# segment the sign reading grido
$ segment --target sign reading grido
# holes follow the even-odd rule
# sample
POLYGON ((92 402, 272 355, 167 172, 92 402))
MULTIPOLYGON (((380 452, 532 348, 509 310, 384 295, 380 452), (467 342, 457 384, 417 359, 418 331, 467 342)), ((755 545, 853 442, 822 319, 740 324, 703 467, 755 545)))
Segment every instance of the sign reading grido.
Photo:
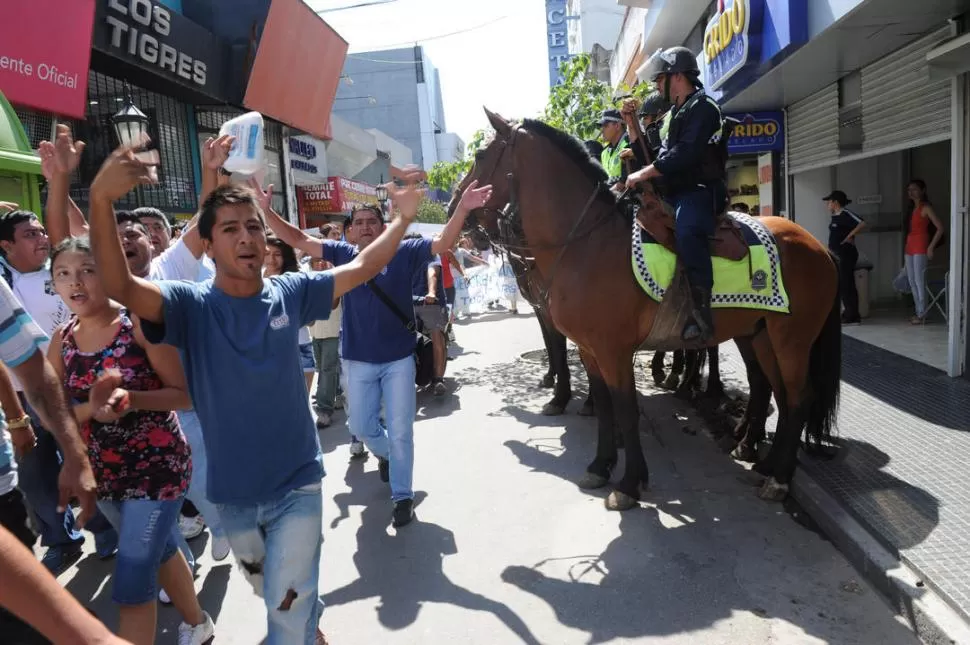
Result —
POLYGON ((718 0, 718 10, 707 25, 704 36, 704 48, 706 60, 708 85, 713 91, 718 89, 755 57, 755 49, 761 38, 753 37, 760 25, 761 12, 763 0, 731 0, 728 6, 724 0, 718 0))
POLYGON ((159 75, 212 96, 222 96, 221 71, 225 50, 224 44, 215 36, 189 19, 151 0, 100 0, 95 25, 94 48, 120 59, 132 62, 159 75))
POLYGON ((770 151, 784 151, 783 113, 779 111, 767 111, 727 115, 735 118, 740 121, 732 130, 728 140, 728 149, 730 154, 758 153, 770 151))

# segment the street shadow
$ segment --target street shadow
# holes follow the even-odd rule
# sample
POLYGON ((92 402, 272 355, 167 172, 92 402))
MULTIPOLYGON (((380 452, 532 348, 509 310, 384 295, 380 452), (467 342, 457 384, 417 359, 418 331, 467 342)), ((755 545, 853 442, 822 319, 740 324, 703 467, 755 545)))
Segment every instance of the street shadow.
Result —
MULTIPOLYGON (((970 380, 950 378, 943 371, 843 334, 842 339, 842 380, 886 405, 886 411, 901 411, 924 422, 970 434, 970 380)), ((878 417, 878 408, 872 411, 878 417)))
MULTIPOLYGON (((359 576, 352 583, 323 595, 324 603, 331 606, 346 604, 365 599, 378 598, 377 617, 385 628, 398 631, 416 622, 423 605, 427 603, 444 603, 471 610, 491 613, 524 643, 539 644, 523 620, 505 604, 459 586, 450 580, 443 570, 443 558, 459 553, 453 531, 436 524, 420 521, 420 505, 427 494, 418 491, 415 498, 417 515, 412 523, 396 532, 387 530, 387 505, 367 503, 361 514, 361 526, 357 532, 357 549, 352 558, 359 576)), ((340 504, 349 504, 357 495, 355 488, 340 504)))
MULTIPOLYGON (((859 520, 870 528, 873 535, 897 556, 903 551, 919 545, 927 539, 939 523, 939 500, 927 491, 882 470, 890 463, 889 455, 870 443, 846 438, 837 440, 838 451, 832 459, 818 459, 802 454, 799 463, 814 479, 835 497, 859 520)), ((963 540, 970 544, 970 538, 964 536, 963 540)))
MULTIPOLYGON (((881 598, 870 595, 864 610, 860 609, 860 586, 851 579, 840 585, 824 585, 835 576, 824 571, 832 565, 831 547, 810 531, 788 529, 775 511, 729 475, 742 468, 711 453, 681 471, 682 481, 649 489, 642 504, 619 515, 619 533, 600 553, 580 552, 525 565, 508 566, 502 573, 503 581, 546 602, 561 624, 585 632, 587 644, 691 633, 746 614, 787 623, 824 642, 842 643, 859 642, 859 611, 886 611, 881 598), (703 482, 701 472, 719 470, 718 481, 703 482)), ((571 481, 591 445, 577 433, 565 432, 560 446, 558 439, 505 442, 523 466, 571 481)), ((918 643, 904 624, 879 620, 881 635, 868 642, 918 643)), ((777 627, 765 622, 745 622, 745 642, 769 642, 777 627)), ((678 441, 676 429, 665 429, 653 444, 657 451, 678 441)), ((677 451, 678 465, 682 464, 696 446, 688 443, 677 451)), ((601 497, 610 489, 583 492, 601 497)))

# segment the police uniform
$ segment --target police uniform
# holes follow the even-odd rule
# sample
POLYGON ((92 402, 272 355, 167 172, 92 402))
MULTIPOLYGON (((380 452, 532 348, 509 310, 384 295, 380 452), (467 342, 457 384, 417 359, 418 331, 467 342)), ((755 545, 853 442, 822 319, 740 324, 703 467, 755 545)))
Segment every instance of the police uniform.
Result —
MULTIPOLYGON (((699 71, 694 54, 682 46, 655 53, 637 74, 645 72, 653 83, 662 75, 682 74, 692 81, 696 89, 680 106, 674 105, 666 115, 660 128, 662 145, 653 167, 661 174, 665 199, 675 210, 677 251, 686 273, 694 306, 693 319, 684 329, 684 341, 713 336, 710 309, 710 293, 713 286, 713 272, 710 251, 710 238, 714 235, 716 218, 726 205, 726 143, 725 126, 718 103, 705 93, 698 79, 699 71)), ((669 98, 669 79, 663 92, 669 98)))
POLYGON ((631 145, 637 164, 641 167, 649 165, 652 159, 656 159, 660 152, 663 138, 666 134, 665 124, 669 124, 669 119, 662 118, 669 112, 671 106, 669 102, 663 99, 656 91, 646 96, 638 113, 639 120, 649 117, 653 117, 654 121, 645 127, 640 127, 640 137, 645 145, 631 145), (650 158, 646 157, 645 148, 649 150, 650 158))
POLYGON ((840 288, 844 309, 843 322, 850 323, 859 322, 858 295, 854 277, 855 270, 858 259, 858 251, 853 239, 845 243, 846 237, 858 226, 864 222, 860 216, 844 207, 851 202, 842 191, 836 190, 825 197, 822 201, 836 201, 843 206, 839 212, 831 215, 828 244, 829 248, 839 259, 839 268, 840 288))
MULTIPOLYGON (((611 184, 625 181, 628 173, 621 157, 622 151, 629 148, 630 144, 628 136, 624 133, 615 145, 607 143, 600 155, 600 162, 606 172, 611 184)), ((602 126, 607 123, 617 123, 625 128, 625 124, 619 111, 614 109, 608 109, 603 112, 598 125, 602 126)))

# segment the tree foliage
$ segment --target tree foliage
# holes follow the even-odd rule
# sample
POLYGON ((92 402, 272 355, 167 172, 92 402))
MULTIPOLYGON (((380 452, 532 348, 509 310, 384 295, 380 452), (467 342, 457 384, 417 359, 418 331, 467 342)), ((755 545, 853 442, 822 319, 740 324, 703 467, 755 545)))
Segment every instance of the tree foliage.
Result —
MULTIPOLYGON (((653 89, 648 83, 639 83, 631 88, 623 84, 614 90, 609 84, 598 80, 588 73, 591 62, 589 54, 580 54, 563 63, 560 68, 563 81, 551 89, 547 105, 539 119, 582 140, 599 138, 599 128, 597 124, 603 110, 618 107, 622 97, 633 95, 641 100, 653 89)), ((467 145, 464 158, 454 162, 437 162, 428 173, 428 184, 432 187, 451 192, 470 169, 476 153, 487 139, 491 138, 493 131, 489 128, 479 130, 467 145)))
POLYGON ((447 221, 447 211, 445 206, 438 202, 425 198, 419 205, 416 221, 423 223, 440 224, 445 224, 447 221))
POLYGON ((471 141, 467 144, 464 157, 460 160, 452 162, 436 162, 429 171, 427 180, 430 187, 449 192, 453 191, 463 177, 470 169, 476 152, 480 149, 486 138, 491 136, 494 132, 490 128, 477 130, 471 141))
POLYGON ((550 125, 584 140, 599 138, 599 129, 597 123, 603 110, 617 108, 622 97, 631 95, 641 99, 649 93, 652 88, 646 83, 640 83, 631 88, 623 83, 614 90, 608 83, 600 81, 588 73, 591 60, 589 54, 580 54, 563 63, 560 68, 563 81, 551 89, 549 99, 541 119, 550 125))

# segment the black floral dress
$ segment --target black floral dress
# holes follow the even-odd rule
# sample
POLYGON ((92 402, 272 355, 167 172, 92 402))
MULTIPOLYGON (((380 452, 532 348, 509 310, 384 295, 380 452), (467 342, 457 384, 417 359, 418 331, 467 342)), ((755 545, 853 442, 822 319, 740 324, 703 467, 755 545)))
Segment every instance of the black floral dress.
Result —
MULTIPOLYGON (((96 479, 99 499, 115 501, 144 499, 149 500, 175 500, 185 495, 191 476, 191 462, 190 449, 179 425, 175 412, 137 410, 114 422, 104 424, 93 419, 83 424, 81 428, 96 479)), ((65 367, 65 386, 70 397, 77 402, 87 402, 91 386, 104 371, 116 368, 123 376, 123 388, 134 391, 162 389, 163 383, 152 367, 143 348, 135 342, 132 322, 123 308, 119 328, 111 343, 99 352, 87 353, 78 350, 74 336, 78 319, 74 316, 65 324, 61 351, 65 367)))

